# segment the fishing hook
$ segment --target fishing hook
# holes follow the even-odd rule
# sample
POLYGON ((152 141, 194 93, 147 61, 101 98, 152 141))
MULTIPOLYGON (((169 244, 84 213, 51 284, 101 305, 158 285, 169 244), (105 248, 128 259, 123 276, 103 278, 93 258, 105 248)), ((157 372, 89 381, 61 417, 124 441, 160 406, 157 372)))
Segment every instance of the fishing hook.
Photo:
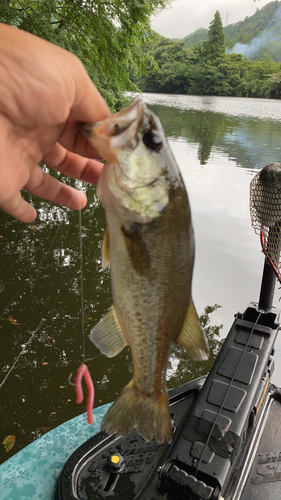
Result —
POLYGON ((69 385, 75 386, 75 383, 71 381, 73 374, 73 372, 71 372, 68 377, 68 380, 67 381, 69 385))

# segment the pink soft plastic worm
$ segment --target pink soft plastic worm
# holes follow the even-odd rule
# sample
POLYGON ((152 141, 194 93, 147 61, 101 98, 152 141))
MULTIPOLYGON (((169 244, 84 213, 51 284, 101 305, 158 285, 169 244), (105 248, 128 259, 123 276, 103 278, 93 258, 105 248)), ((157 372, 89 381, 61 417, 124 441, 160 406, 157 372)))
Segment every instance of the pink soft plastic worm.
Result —
POLYGON ((84 398, 82 384, 83 375, 87 386, 88 391, 87 408, 86 406, 87 412, 87 418, 88 424, 93 424, 93 416, 94 394, 94 385, 89 371, 86 365, 82 363, 78 368, 75 380, 76 398, 76 403, 81 404, 84 398))

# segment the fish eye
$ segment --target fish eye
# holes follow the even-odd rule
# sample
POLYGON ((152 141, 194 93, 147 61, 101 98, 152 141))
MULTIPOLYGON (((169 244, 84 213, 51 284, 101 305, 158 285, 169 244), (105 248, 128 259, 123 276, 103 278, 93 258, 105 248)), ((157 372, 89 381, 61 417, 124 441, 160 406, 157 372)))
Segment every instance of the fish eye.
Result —
POLYGON ((143 138, 143 142, 147 148, 152 150, 158 152, 161 150, 162 146, 162 141, 160 137, 158 132, 151 129, 144 133, 143 138))

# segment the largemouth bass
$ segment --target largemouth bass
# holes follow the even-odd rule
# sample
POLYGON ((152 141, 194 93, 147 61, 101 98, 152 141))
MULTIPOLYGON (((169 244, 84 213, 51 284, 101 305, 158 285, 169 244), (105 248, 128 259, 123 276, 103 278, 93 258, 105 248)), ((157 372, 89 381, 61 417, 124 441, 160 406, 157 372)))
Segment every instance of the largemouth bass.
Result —
POLYGON ((131 347, 134 369, 133 378, 104 417, 101 430, 120 435, 126 434, 136 428, 147 441, 155 437, 158 443, 172 441, 172 430, 166 383, 166 370, 172 341, 184 347, 192 360, 206 360, 208 356, 208 344, 200 324, 191 296, 191 286, 194 258, 194 240, 188 196, 181 176, 166 139, 159 119, 146 106, 139 95, 125 108, 111 117, 95 124, 81 124, 81 129, 89 141, 106 161, 98 183, 97 193, 105 208, 107 225, 102 248, 102 262, 104 267, 110 264, 113 304, 112 308, 91 331, 90 339, 108 357, 116 356, 127 345, 131 347))

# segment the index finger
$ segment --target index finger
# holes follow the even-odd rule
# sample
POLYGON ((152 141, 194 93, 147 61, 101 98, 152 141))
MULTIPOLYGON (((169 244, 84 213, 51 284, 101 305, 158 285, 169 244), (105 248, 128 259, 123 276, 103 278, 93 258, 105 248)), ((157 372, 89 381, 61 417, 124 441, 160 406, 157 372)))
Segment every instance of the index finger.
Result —
POLYGON ((76 88, 76 92, 71 110, 71 117, 77 121, 85 121, 91 123, 101 120, 111 115, 110 110, 105 100, 101 95, 89 76, 80 60, 76 58, 77 63, 80 68, 77 68, 74 75, 76 88))

